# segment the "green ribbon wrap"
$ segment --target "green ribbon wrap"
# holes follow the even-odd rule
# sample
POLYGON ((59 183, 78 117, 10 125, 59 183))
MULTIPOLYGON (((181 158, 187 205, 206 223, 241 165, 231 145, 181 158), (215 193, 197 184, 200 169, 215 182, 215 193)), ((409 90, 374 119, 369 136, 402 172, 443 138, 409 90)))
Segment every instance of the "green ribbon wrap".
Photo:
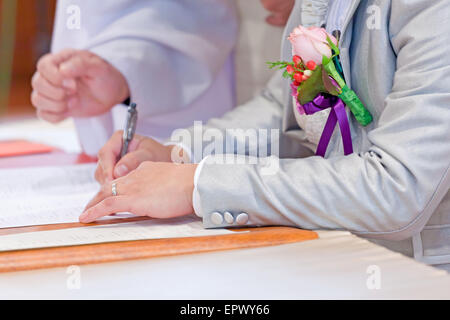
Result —
POLYGON ((367 126, 373 121, 373 117, 367 109, 363 104, 355 92, 348 87, 343 79, 337 70, 335 64, 332 59, 328 58, 325 55, 323 58, 323 67, 327 72, 336 82, 341 88, 342 92, 338 96, 349 108, 357 121, 363 126, 367 126))
POLYGON ((357 121, 363 126, 369 125, 373 120, 373 118, 369 111, 365 107, 354 91, 350 89, 346 84, 342 89, 342 93, 339 96, 349 108, 357 121))

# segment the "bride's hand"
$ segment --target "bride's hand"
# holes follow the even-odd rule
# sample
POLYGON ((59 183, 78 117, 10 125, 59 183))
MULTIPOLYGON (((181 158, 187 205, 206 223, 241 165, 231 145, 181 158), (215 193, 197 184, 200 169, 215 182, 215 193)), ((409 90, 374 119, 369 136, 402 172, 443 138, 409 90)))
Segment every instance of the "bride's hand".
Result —
POLYGON ((126 176, 104 184, 101 190, 87 206, 85 211, 80 217, 80 222, 85 223, 90 223, 102 217, 121 212, 129 212, 139 216, 147 216, 155 218, 172 218, 194 213, 192 202, 192 197, 194 186, 194 176, 197 165, 166 163, 144 162, 138 166, 138 168, 126 176), (112 184, 116 183, 117 196, 113 196, 112 191, 112 184))
POLYGON ((172 162, 173 153, 177 156, 176 162, 189 162, 189 159, 183 157, 183 151, 177 147, 171 146, 165 146, 150 138, 138 135, 135 135, 129 146, 129 152, 122 159, 118 160, 121 151, 123 131, 117 131, 110 139, 100 151, 98 155, 98 166, 95 175, 96 180, 102 184, 124 176, 136 168, 142 163, 146 161, 161 162, 172 162))

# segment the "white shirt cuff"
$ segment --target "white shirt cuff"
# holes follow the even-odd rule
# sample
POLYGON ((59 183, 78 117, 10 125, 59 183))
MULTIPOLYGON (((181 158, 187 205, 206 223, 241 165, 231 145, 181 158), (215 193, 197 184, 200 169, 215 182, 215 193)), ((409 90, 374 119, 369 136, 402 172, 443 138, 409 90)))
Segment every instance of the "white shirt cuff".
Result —
POLYGON ((203 217, 203 213, 201 205, 201 200, 200 195, 198 191, 198 183, 201 172, 209 156, 207 156, 200 162, 195 172, 194 181, 193 201, 193 205, 194 211, 197 216, 201 218, 203 217))

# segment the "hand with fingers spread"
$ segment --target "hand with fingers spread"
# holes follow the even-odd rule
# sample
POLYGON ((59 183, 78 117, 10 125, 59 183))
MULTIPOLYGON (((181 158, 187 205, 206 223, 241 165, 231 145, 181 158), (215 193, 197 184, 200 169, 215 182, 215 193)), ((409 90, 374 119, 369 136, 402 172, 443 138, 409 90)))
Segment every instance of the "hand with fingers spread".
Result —
POLYGON ((108 182, 103 185, 101 190, 87 206, 85 211, 80 217, 80 222, 85 223, 90 223, 102 217, 117 213, 125 212, 129 212, 139 216, 147 216, 160 219, 177 217, 193 213, 192 197, 194 186, 194 176, 197 165, 187 164, 161 163, 153 162, 143 162, 138 168, 127 175, 114 181, 108 182), (114 183, 116 195, 113 195, 112 187, 114 183))
POLYGON ((145 161, 162 162, 167 162, 188 163, 190 159, 184 155, 183 149, 173 146, 165 146, 150 138, 138 135, 135 136, 129 146, 129 152, 122 159, 118 159, 121 151, 123 131, 117 131, 110 139, 100 151, 98 155, 98 166, 96 170, 95 177, 98 182, 102 184, 107 183, 115 179, 125 176, 145 161))
POLYGON ((68 117, 89 117, 99 115, 108 111, 114 106, 126 100, 130 95, 127 81, 119 71, 110 64, 98 56, 88 51, 82 50, 67 49, 55 54, 47 54, 40 59, 37 65, 37 70, 32 79, 32 89, 31 102, 36 109, 39 117, 53 123, 59 122, 68 117))

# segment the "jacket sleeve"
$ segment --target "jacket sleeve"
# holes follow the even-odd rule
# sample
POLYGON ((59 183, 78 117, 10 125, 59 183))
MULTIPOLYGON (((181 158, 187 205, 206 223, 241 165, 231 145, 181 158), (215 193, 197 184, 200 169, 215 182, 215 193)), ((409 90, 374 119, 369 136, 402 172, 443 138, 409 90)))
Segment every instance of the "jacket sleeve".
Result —
POLYGON ((274 155, 279 156, 305 157, 311 155, 311 151, 290 137, 282 134, 283 112, 283 81, 281 73, 277 72, 270 80, 265 89, 258 95, 248 102, 232 110, 221 117, 212 119, 205 124, 199 122, 191 128, 176 130, 168 142, 170 144, 179 144, 190 153, 191 162, 198 163, 206 156, 213 155, 220 157, 226 154, 261 157, 274 155), (248 143, 253 137, 268 143, 248 143), (262 133, 268 136, 261 137, 262 133))
MULTIPOLYGON (((397 55, 397 66, 392 91, 385 100, 385 107, 376 127, 368 135, 371 145, 366 153, 330 158, 310 157, 302 159, 276 159, 279 169, 269 174, 263 171, 267 163, 251 164, 250 159, 243 156, 246 164, 220 164, 215 161, 216 156, 205 162, 198 178, 197 186, 206 227, 216 227, 207 216, 215 212, 247 213, 249 217, 248 225, 275 225, 296 226, 308 229, 345 229, 364 236, 390 240, 400 240, 408 238, 421 230, 450 188, 449 166, 450 162, 450 34, 444 24, 448 19, 449 5, 447 1, 417 1, 397 0, 392 2, 390 29, 392 45, 397 55)), ((269 158, 261 160, 267 162, 269 158)))

